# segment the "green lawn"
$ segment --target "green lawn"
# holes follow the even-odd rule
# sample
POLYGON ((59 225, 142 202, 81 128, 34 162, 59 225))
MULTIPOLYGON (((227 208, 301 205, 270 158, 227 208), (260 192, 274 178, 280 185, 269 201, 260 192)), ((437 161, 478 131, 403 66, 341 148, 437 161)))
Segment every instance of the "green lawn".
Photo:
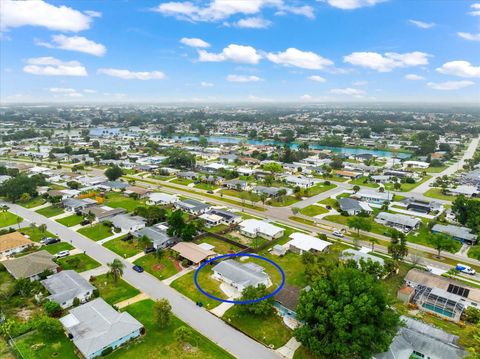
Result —
POLYGON ((140 291, 129 284, 120 278, 115 283, 113 276, 108 274, 104 274, 96 277, 92 283, 99 291, 101 297, 108 303, 112 305, 133 297, 141 293, 140 291))
POLYGON ((284 325, 282 318, 275 314, 273 310, 271 314, 264 317, 260 317, 252 314, 243 313, 237 304, 226 312, 222 318, 233 326, 267 346, 273 346, 273 348, 278 348, 284 345, 293 335, 292 331, 284 325))
POLYGON ((368 182, 368 178, 367 176, 363 176, 356 179, 351 180, 349 184, 356 185, 369 187, 376 188, 380 186, 376 183, 372 182, 368 182))
POLYGON ((311 197, 327 191, 333 189, 337 187, 336 185, 331 183, 332 184, 327 185, 323 184, 318 184, 302 191, 302 195, 307 197, 311 197))
POLYGON ((23 218, 16 215, 10 212, 1 212, 0 215, 1 222, 0 227, 6 227, 16 225, 22 222, 23 218))
POLYGON ((232 253, 238 252, 241 248, 213 237, 208 236, 202 238, 197 242, 198 244, 203 243, 207 243, 214 246, 215 247, 213 251, 219 254, 223 254, 232 253))
POLYGON ((300 223, 309 225, 314 226, 315 226, 315 222, 312 220, 307 219, 302 217, 294 216, 290 216, 289 219, 300 223))
POLYGON ((159 260, 152 252, 136 260, 134 264, 142 266, 145 270, 156 277, 161 280, 168 278, 177 273, 178 271, 176 267, 170 258, 165 253, 159 260))
POLYGON ((78 357, 75 353, 75 348, 73 343, 66 335, 61 335, 57 338, 52 340, 47 340, 36 330, 34 330, 17 338, 16 337, 15 342, 19 352, 22 354, 17 357, 25 359, 45 359, 49 358, 74 359, 78 359, 78 357))
POLYGON ((55 254, 61 251, 66 250, 72 250, 76 248, 70 244, 66 242, 59 242, 54 244, 43 246, 40 248, 47 251, 51 254, 55 254))
POLYGON ((228 227, 227 225, 223 224, 219 224, 219 225, 209 228, 208 231, 212 233, 217 233, 227 229, 228 227))
POLYGON ((280 201, 276 198, 269 200, 268 204, 271 206, 276 207, 280 207, 289 206, 301 200, 293 196, 285 196, 281 198, 281 201, 280 201))
POLYGON ((101 263, 99 263, 82 252, 81 254, 77 254, 72 256, 65 257, 57 260, 57 263, 65 270, 76 270, 77 272, 81 272, 93 269, 99 267, 101 263))
POLYGON ((233 359, 234 357, 229 354, 210 340, 200 334, 176 317, 174 315, 166 328, 161 329, 156 325, 153 313, 154 302, 151 300, 143 300, 125 308, 125 310, 142 323, 146 330, 146 334, 142 337, 130 343, 109 355, 108 358, 113 359, 147 359, 151 358, 174 359, 233 359), (178 328, 183 326, 189 328, 192 332, 188 346, 175 340, 174 332, 178 328))
POLYGON ((431 188, 425 192, 424 195, 426 197, 448 201, 454 201, 456 198, 456 196, 452 196, 443 194, 441 189, 439 188, 431 188))
POLYGON ((123 208, 129 212, 131 212, 136 209, 136 208, 145 204, 145 200, 136 200, 127 196, 122 193, 111 192, 106 195, 106 199, 104 204, 113 208, 123 208))
POLYGON ((470 248, 468 252, 468 257, 473 258, 479 260, 480 260, 480 245, 475 245, 470 248))
POLYGON ((42 233, 38 227, 34 227, 28 226, 30 227, 25 227, 21 228, 20 232, 28 236, 31 240, 35 242, 39 242, 43 237, 58 237, 52 233, 48 231, 46 231, 42 233))
POLYGON ((168 182, 172 183, 187 186, 190 184, 194 182, 194 181, 186 179, 179 178, 175 178, 175 179, 168 182))
POLYGON ((219 188, 219 186, 211 184, 205 183, 200 183, 193 186, 196 188, 206 190, 212 190, 212 191, 219 188))
MULTIPOLYGON (((289 284, 304 288, 307 284, 305 277, 305 265, 302 260, 302 256, 288 251, 283 257, 275 256, 266 251, 259 254, 271 260, 280 266, 285 273, 286 281, 289 284)), ((257 264, 261 265, 269 275, 273 283, 272 290, 276 288, 275 284, 281 284, 281 275, 277 269, 266 261, 254 259, 253 261, 257 264)))
POLYGON ((329 197, 330 198, 322 199, 324 200, 317 202, 320 204, 328 205, 332 207, 332 208, 337 204, 337 200, 329 197))
MULTIPOLYGON (((204 307, 208 309, 212 309, 222 303, 206 296, 197 289, 194 280, 194 271, 192 271, 172 282, 171 287, 181 293, 195 302, 202 302, 204 307)), ((212 270, 212 266, 206 266, 198 273, 198 281, 203 290, 210 294, 223 299, 226 299, 227 297, 220 288, 220 282, 212 278, 211 279, 212 270)))
POLYGON ((73 214, 73 215, 56 220, 59 223, 65 226, 70 227, 75 226, 79 224, 84 220, 83 216, 75 214, 73 214))
POLYGON ((316 205, 310 205, 306 207, 301 209, 300 212, 300 213, 304 215, 313 217, 318 215, 323 214, 328 212, 328 210, 323 207, 316 205))
POLYGON ((144 249, 138 245, 138 241, 136 239, 132 239, 127 241, 122 241, 122 237, 118 237, 103 244, 103 246, 123 257, 126 258, 130 257, 139 253, 144 249))
POLYGON ((79 233, 93 240, 98 241, 108 237, 112 236, 113 234, 110 227, 102 223, 97 223, 96 225, 84 227, 78 230, 78 234, 79 233))
POLYGON ((246 200, 246 201, 251 202, 251 201, 256 202, 260 201, 260 196, 254 193, 252 193, 244 191, 239 191, 232 189, 221 189, 223 190, 219 191, 220 193, 226 196, 234 197, 242 199, 242 196, 245 196, 246 200))
MULTIPOLYGON (((374 221, 373 217, 368 217, 368 218, 372 226, 370 232, 382 235, 388 235, 390 228, 374 221)), ((331 215, 324 217, 324 221, 325 220, 348 226, 347 222, 349 217, 353 217, 353 216, 331 215)), ((357 230, 352 228, 351 231, 355 233, 357 232, 357 230)))
MULTIPOLYGON (((430 232, 427 227, 423 224, 422 224, 420 228, 417 232, 413 233, 409 233, 406 238, 408 242, 424 245, 429 247, 433 247, 432 246, 427 240, 428 236, 430 232)), ((460 249, 462 245, 459 241, 455 241, 456 244, 454 248, 451 252, 451 253, 455 253, 460 249)))
POLYGON ((26 208, 33 208, 42 205, 46 203, 46 200, 42 197, 39 196, 32 198, 28 201, 24 202, 19 202, 20 205, 26 208))
MULTIPOLYGON (((414 183, 401 183, 401 187, 399 191, 402 192, 407 192, 412 190, 421 184, 425 182, 431 178, 431 176, 427 175, 420 180, 414 183)), ((393 183, 386 183, 385 185, 385 189, 389 191, 395 191, 393 183)))
POLYGON ((51 217, 59 215, 63 213, 64 213, 64 211, 62 207, 54 205, 37 210, 36 212, 46 217, 51 217))

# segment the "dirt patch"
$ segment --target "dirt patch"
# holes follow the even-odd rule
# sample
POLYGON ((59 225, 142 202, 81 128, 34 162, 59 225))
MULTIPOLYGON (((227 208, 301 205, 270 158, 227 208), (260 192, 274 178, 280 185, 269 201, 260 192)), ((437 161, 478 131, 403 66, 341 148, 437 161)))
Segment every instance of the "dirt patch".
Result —
POLYGON ((198 348, 188 343, 182 343, 182 348, 184 352, 194 353, 194 352, 198 351, 198 348))
POLYGON ((33 312, 33 310, 27 309, 23 309, 18 312, 17 311, 17 316, 21 318, 26 321, 28 321, 30 318, 33 312))
POLYGON ((153 265, 152 268, 153 271, 160 271, 164 269, 165 267, 165 265, 161 264, 155 264, 157 265, 153 265))
POLYGON ((170 259, 176 268, 178 272, 179 271, 183 270, 183 268, 178 260, 177 260, 170 258, 170 259))

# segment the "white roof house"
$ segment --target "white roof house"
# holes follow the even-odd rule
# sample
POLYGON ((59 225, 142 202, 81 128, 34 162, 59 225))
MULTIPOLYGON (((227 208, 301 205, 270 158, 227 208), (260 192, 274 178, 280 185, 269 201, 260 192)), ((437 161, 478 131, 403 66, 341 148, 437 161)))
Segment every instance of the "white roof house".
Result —
POLYGON ((383 192, 367 189, 362 189, 356 193, 351 196, 354 198, 358 198, 371 204, 381 204, 387 201, 392 201, 393 198, 393 194, 387 191, 383 192))
POLYGON ((148 198, 148 202, 151 204, 173 204, 177 202, 178 201, 178 197, 176 195, 172 195, 164 193, 160 193, 156 192, 155 193, 151 193, 148 198))
POLYGON ((458 195, 462 194, 468 197, 471 197, 479 194, 480 193, 479 189, 475 186, 469 185, 460 185, 460 186, 446 190, 450 193, 454 195, 458 195))
POLYGON ((70 310, 68 315, 59 319, 65 329, 72 337, 73 342, 86 359, 91 359, 100 356, 103 350, 110 347, 115 348, 132 339, 141 335, 143 325, 127 312, 118 312, 114 309, 101 298, 97 299, 70 310))
POLYGON ((264 268, 254 263, 241 263, 232 259, 228 259, 221 262, 213 268, 213 277, 218 280, 220 280, 232 286, 241 292, 247 287, 251 286, 256 287, 261 284, 265 285, 267 287, 271 286, 271 280, 267 273, 265 273, 264 268))
POLYGON ((294 176, 293 175, 285 177, 285 181, 290 184, 301 187, 310 187, 314 185, 316 183, 313 179, 302 176, 294 176))
POLYGON ((254 238, 258 236, 265 238, 270 239, 278 238, 282 236, 284 232, 284 229, 271 224, 267 222, 255 219, 247 219, 239 224, 240 230, 241 233, 248 237, 254 238))
POLYGON ((50 294, 47 298, 59 304, 62 308, 66 308, 72 305, 75 298, 77 298, 82 302, 86 301, 92 294, 95 287, 74 270, 66 270, 50 275, 47 279, 41 281, 41 284, 47 289, 50 294))
POLYGON ((289 249, 300 253, 313 251, 318 252, 322 252, 333 244, 331 243, 312 236, 299 232, 295 232, 290 235, 291 240, 287 244, 289 249))
POLYGON ((404 161, 403 163, 405 168, 406 167, 425 168, 427 168, 431 165, 427 162, 419 161, 408 160, 410 161, 404 161))

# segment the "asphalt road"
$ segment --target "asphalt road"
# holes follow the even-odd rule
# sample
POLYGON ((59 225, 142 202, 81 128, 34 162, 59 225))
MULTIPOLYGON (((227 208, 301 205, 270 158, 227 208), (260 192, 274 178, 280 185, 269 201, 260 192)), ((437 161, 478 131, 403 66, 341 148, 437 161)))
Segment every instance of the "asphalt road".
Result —
POLYGON ((11 203, 4 203, 10 207, 10 212, 14 213, 31 222, 38 224, 46 224, 48 231, 57 234, 64 242, 69 242, 103 265, 111 262, 116 258, 121 260, 125 265, 124 274, 122 278, 133 286, 155 299, 164 298, 168 299, 172 307, 173 313, 196 330, 236 357, 243 359, 278 359, 279 357, 276 353, 260 344, 228 325, 223 321, 203 308, 198 307, 190 300, 166 285, 148 273, 138 273, 132 270, 132 264, 95 242, 68 228, 33 211, 11 203))

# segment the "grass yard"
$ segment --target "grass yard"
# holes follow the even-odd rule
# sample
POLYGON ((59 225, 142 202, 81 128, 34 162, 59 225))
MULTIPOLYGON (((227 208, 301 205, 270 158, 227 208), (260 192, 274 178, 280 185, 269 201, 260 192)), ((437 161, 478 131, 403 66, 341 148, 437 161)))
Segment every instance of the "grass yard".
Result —
POLYGON ((244 194, 246 201, 251 202, 256 202, 260 201, 260 196, 254 193, 252 193, 244 191, 239 191, 231 189, 221 189, 223 190, 219 191, 220 193, 226 196, 234 197, 239 198, 241 199, 244 194))
MULTIPOLYGON (((408 234, 406 238, 408 242, 424 245, 429 247, 433 247, 432 246, 428 241, 427 239, 430 232, 427 227, 423 224, 422 224, 417 232, 411 233, 408 234)), ((455 246, 451 253, 456 253, 462 246, 462 245, 459 241, 455 241, 455 246)))
POLYGON ((16 225, 19 223, 23 222, 23 218, 16 215, 10 212, 3 212, 1 213, 0 214, 1 223, 0 227, 6 227, 16 225))
MULTIPOLYGON (((368 217, 372 227, 371 228, 370 232, 382 235, 388 235, 390 228, 376 222, 374 220, 372 217, 368 217)), ((355 217, 353 216, 331 215, 324 217, 325 220, 340 224, 347 226, 348 226, 347 222, 349 217, 355 217)), ((356 234, 357 230, 352 228, 351 231, 356 234)))
MULTIPOLYGON (((414 183, 401 183, 401 187, 399 191, 402 192, 407 192, 412 190, 421 184, 425 182, 431 178, 431 176, 427 175, 420 180, 414 183)), ((389 191, 395 191, 393 183, 386 183, 385 185, 385 189, 389 191)))
POLYGON ((327 185, 323 184, 318 184, 302 191, 302 195, 307 197, 311 197, 327 191, 333 189, 337 187, 336 185, 331 183, 332 184, 327 185))
POLYGON ((102 223, 97 223, 97 224, 79 229, 78 232, 79 233, 95 241, 98 241, 104 239, 113 235, 113 234, 110 227, 102 223))
POLYGON ((113 208, 124 208, 127 212, 131 212, 136 209, 136 208, 145 204, 145 201, 140 199, 136 200, 133 198, 127 196, 122 193, 111 192, 106 195, 106 198, 104 204, 113 208))
POLYGON ((161 280, 168 278, 175 274, 179 271, 171 259, 165 253, 159 260, 152 252, 136 260, 134 264, 142 266, 146 271, 153 275, 157 278, 161 280))
POLYGON ((299 202, 300 200, 293 196, 283 196, 280 201, 276 198, 271 199, 268 203, 270 206, 277 207, 281 207, 293 205, 295 203, 299 202))
MULTIPOLYGON (((285 273, 286 281, 289 284, 303 288, 307 285, 305 277, 305 266, 302 260, 302 256, 291 252, 288 252, 282 257, 272 255, 267 251, 260 253, 260 254, 278 264, 282 268, 285 273)), ((261 265, 269 275, 274 284, 271 288, 276 288, 275 283, 281 284, 281 276, 278 270, 273 266, 265 261, 254 259, 255 263, 261 265)))
POLYGON ((128 258, 135 255, 139 253, 143 250, 138 244, 138 242, 135 238, 127 241, 122 241, 122 237, 118 237, 103 244, 104 247, 125 258, 128 258))
POLYGON ((72 256, 65 257, 57 260, 57 263, 65 270, 76 270, 77 272, 81 272, 93 269, 99 267, 101 263, 99 263, 82 252, 81 254, 77 254, 72 256))
POLYGON ((188 179, 176 178, 168 182, 180 185, 188 186, 190 184, 194 182, 194 181, 188 179))
POLYGON ((219 254, 223 254, 232 253, 238 252, 240 249, 240 247, 233 245, 213 237, 209 236, 205 237, 204 237, 197 241, 197 244, 203 243, 207 243, 215 247, 213 251, 219 254))
POLYGON ((320 204, 322 204, 327 205, 332 207, 332 208, 337 205, 337 200, 329 197, 330 198, 322 199, 324 200, 317 202, 320 204))
POLYGON ((476 245, 471 247, 470 248, 468 251, 468 256, 469 258, 473 258, 479 260, 480 260, 480 245, 476 245))
POLYGON ((284 345, 293 335, 291 330, 287 328, 283 322, 282 318, 275 314, 273 310, 271 314, 264 317, 262 317, 242 312, 240 306, 236 305, 226 312, 222 318, 236 328, 257 340, 267 346, 273 346, 273 348, 278 348, 284 345))
POLYGON ((330 181, 343 182, 345 182, 349 180, 348 178, 338 177, 340 176, 333 176, 329 175, 327 176, 321 175, 317 175, 314 177, 330 181))
POLYGON ((306 207, 301 209, 300 212, 300 213, 304 215, 313 217, 321 214, 328 213, 328 210, 323 207, 316 205, 310 205, 306 207))
POLYGON ((295 352, 293 358, 294 359, 323 359, 325 358, 320 358, 313 354, 308 351, 309 350, 302 346, 300 346, 295 352))
POLYGON ((18 204, 26 208, 33 208, 42 205, 46 203, 46 200, 42 197, 38 196, 33 198, 25 202, 19 202, 18 204))
POLYGON ((51 254, 55 254, 61 251, 66 250, 72 250, 76 248, 70 244, 66 242, 59 242, 54 244, 43 246, 40 248, 47 251, 51 254))
POLYGON ((456 196, 452 196, 443 194, 440 188, 431 188, 424 193, 424 196, 427 197, 441 200, 450 201, 454 201, 456 198, 456 196))
MULTIPOLYGON (((194 271, 192 271, 172 282, 170 286, 195 302, 202 302, 203 306, 209 310, 215 308, 222 303, 206 296, 198 290, 194 282, 194 271)), ((212 276, 212 266, 206 266, 198 273, 198 281, 203 290, 210 294, 223 299, 226 299, 227 297, 220 288, 220 282, 210 277, 212 276)))
POLYGON ((128 306, 124 309, 143 324, 146 330, 146 334, 142 337, 130 343, 109 355, 108 358, 113 359, 144 359, 151 358, 174 359, 233 359, 235 358, 214 343, 191 328, 177 317, 173 316, 167 328, 161 329, 157 326, 153 315, 154 309, 154 301, 150 300, 144 300, 128 306), (189 346, 175 340, 174 331, 180 327, 186 327, 190 329, 191 333, 189 337, 189 346))
POLYGON ((209 232, 214 233, 218 233, 222 231, 227 229, 228 227, 228 226, 224 224, 220 224, 218 225, 217 225, 208 229, 209 232))
POLYGON ((372 182, 368 182, 368 178, 367 176, 363 176, 358 178, 350 181, 350 184, 355 185, 364 186, 373 188, 377 188, 380 186, 376 183, 372 182))
POLYGON ((73 342, 66 336, 62 334, 57 338, 52 340, 47 340, 36 330, 34 330, 14 339, 19 352, 22 354, 18 356, 24 359, 45 359, 50 358, 73 359, 79 359, 75 352, 75 348, 73 342))
POLYGON ((55 220, 59 223, 65 226, 70 227, 75 226, 79 224, 84 220, 83 216, 75 214, 73 214, 73 215, 61 218, 62 219, 55 220))
POLYGON ((39 228, 30 226, 29 227, 25 227, 21 228, 20 232, 28 236, 31 240, 35 242, 39 242, 43 237, 58 237, 49 231, 41 232, 39 228))
POLYGON ((37 210, 36 212, 44 216, 49 218, 50 217, 56 216, 64 213, 64 211, 62 207, 54 205, 37 210))
POLYGON ((5 359, 15 359, 15 357, 13 353, 10 349, 4 337, 0 337, 0 358, 5 359))
POLYGON ((215 190, 219 188, 219 186, 211 184, 205 183, 200 183, 193 186, 196 188, 206 190, 215 190))
POLYGON ((294 216, 290 216, 289 219, 300 223, 309 225, 314 226, 315 226, 315 222, 312 220, 306 219, 302 217, 294 216))
POLYGON ((95 277, 95 280, 91 282, 99 291, 101 297, 108 303, 112 305, 133 297, 141 293, 140 291, 129 284, 120 278, 115 283, 113 276, 106 274, 105 274, 95 277))

